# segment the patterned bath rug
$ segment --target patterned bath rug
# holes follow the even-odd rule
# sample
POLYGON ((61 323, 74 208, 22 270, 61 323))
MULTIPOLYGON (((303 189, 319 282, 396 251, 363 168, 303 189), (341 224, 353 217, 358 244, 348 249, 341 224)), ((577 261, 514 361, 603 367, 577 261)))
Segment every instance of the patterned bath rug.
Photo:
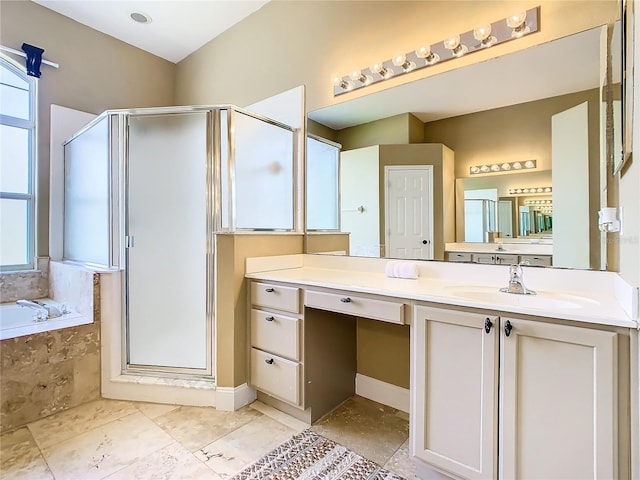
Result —
POLYGON ((288 440, 256 462, 235 475, 232 480, 404 480, 403 478, 379 466, 375 463, 349 450, 345 447, 310 430, 306 430, 288 440))

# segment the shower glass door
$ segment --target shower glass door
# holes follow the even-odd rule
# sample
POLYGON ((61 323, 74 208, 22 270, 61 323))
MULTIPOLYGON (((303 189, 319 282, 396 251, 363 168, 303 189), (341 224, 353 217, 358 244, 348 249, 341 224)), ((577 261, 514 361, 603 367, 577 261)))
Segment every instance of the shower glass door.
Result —
POLYGON ((212 183, 211 163, 208 157, 210 113, 203 111, 183 113, 130 115, 128 129, 128 154, 126 164, 126 312, 127 332, 126 345, 127 369, 192 374, 212 377, 212 298, 213 286, 211 209, 207 201, 212 183))

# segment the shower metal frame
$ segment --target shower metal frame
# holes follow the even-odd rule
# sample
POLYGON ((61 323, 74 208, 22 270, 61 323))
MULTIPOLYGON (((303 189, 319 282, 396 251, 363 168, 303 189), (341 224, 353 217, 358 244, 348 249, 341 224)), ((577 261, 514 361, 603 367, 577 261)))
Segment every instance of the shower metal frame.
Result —
POLYGON ((107 110, 72 136, 66 143, 70 142, 106 117, 108 121, 108 143, 110 150, 109 187, 109 265, 98 265, 113 270, 124 270, 122 305, 121 365, 123 374, 144 375, 175 378, 216 380, 215 346, 217 342, 216 313, 216 286, 217 280, 216 257, 216 234, 223 233, 304 233, 303 214, 304 199, 300 197, 305 189, 299 185, 301 173, 304 169, 299 147, 300 130, 273 119, 230 104, 224 105, 164 107, 107 110), (206 333, 208 340, 206 346, 206 369, 195 368, 142 365, 130 365, 129 360, 129 265, 127 241, 130 237, 128 221, 129 203, 128 187, 129 147, 129 119, 134 116, 185 114, 206 111, 206 188, 205 192, 207 237, 206 242, 206 333), (293 196, 292 229, 264 229, 236 228, 235 193, 235 115, 239 113, 292 132, 292 191, 293 196), (227 116, 227 159, 222 158, 221 144, 222 126, 222 115, 227 116), (227 181, 227 225, 223 226, 222 184, 227 181), (222 164, 225 159, 228 166, 227 178, 222 178, 222 164))

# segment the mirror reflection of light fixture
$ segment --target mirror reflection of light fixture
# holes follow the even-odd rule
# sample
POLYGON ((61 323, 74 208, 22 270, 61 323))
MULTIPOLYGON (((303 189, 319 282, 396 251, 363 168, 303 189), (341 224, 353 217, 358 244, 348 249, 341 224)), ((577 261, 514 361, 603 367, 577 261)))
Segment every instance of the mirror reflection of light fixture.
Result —
POLYGON ((479 41, 482 48, 487 48, 492 46, 497 42, 497 38, 491 34, 492 30, 491 24, 487 24, 477 27, 473 32, 474 38, 479 41))
POLYGON ((513 195, 514 194, 545 194, 552 193, 552 187, 526 187, 524 188, 512 188, 508 190, 508 193, 513 195))
POLYGON ((370 68, 372 72, 380 75, 383 79, 387 79, 393 76, 394 72, 391 69, 384 67, 383 63, 377 63, 370 67, 370 68))
POLYGON ((476 174, 494 172, 492 173, 503 172, 525 169, 532 169, 536 168, 537 162, 536 160, 530 160, 523 162, 518 161, 516 162, 506 162, 499 164, 490 164, 471 166, 470 169, 470 174, 476 174))
POLYGON ((526 200, 524 203, 527 205, 552 205, 552 200, 526 200))
POLYGON ((469 53, 519 38, 523 35, 539 31, 539 13, 540 7, 535 7, 528 10, 506 18, 507 25, 511 28, 505 28, 505 17, 491 23, 485 23, 472 30, 457 34, 453 34, 447 39, 422 46, 417 49, 373 65, 369 68, 359 69, 341 77, 341 80, 333 82, 333 95, 337 96, 376 83, 387 80, 393 76, 406 74, 418 69, 424 68, 440 62, 449 61, 469 53), (355 76, 356 71, 359 75, 355 76))
POLYGON ((530 29, 525 22, 527 13, 526 11, 522 11, 512 15, 506 18, 506 25, 512 29, 511 38, 519 38, 528 33, 530 33, 530 29))
POLYGON ((466 53, 468 53, 468 47, 460 43, 460 35, 456 35, 444 40, 443 43, 446 48, 451 51, 453 57, 460 57, 466 53))
POLYGON ((425 60, 426 65, 432 65, 438 62, 440 59, 439 55, 431 51, 430 47, 422 47, 414 52, 417 57, 425 60))
POLYGON ((393 58, 392 63, 396 66, 401 67, 404 73, 408 73, 416 68, 416 64, 408 59, 404 53, 393 58))
POLYGON ((370 84, 373 79, 373 77, 372 76, 363 74, 361 71, 354 71, 349 75, 351 79, 355 82, 359 82, 363 84, 363 85, 367 85, 370 84))

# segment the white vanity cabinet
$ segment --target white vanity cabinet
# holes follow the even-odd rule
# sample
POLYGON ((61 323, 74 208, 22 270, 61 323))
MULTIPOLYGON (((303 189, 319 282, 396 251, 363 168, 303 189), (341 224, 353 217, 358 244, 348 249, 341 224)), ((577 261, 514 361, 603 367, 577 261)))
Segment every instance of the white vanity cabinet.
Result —
POLYGON ((302 320, 299 316, 300 310, 300 293, 298 288, 259 282, 251 282, 250 339, 250 376, 249 383, 256 388, 292 405, 301 405, 303 401, 302 377, 303 373, 302 358, 302 320))
POLYGON ((618 333, 604 329, 588 328, 560 322, 489 315, 454 309, 417 305, 415 309, 412 334, 411 453, 436 478, 487 479, 493 478, 508 479, 532 478, 539 479, 609 479, 626 478, 628 473, 618 471, 627 454, 619 456, 619 445, 625 445, 626 434, 618 416, 618 333))

